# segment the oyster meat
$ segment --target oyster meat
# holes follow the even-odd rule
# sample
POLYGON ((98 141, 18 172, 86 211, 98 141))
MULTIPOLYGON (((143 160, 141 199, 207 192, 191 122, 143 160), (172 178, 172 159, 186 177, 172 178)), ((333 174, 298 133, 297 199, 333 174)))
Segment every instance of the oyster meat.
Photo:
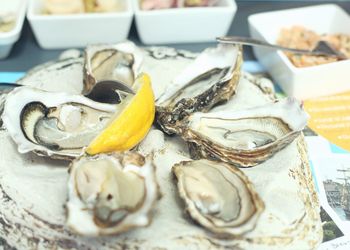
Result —
POLYGON ((18 144, 18 152, 23 153, 33 151, 38 154, 61 159, 70 159, 79 156, 82 152, 83 147, 87 146, 105 127, 116 110, 116 105, 103 104, 92 101, 84 96, 61 93, 48 92, 29 87, 19 87, 10 92, 7 96, 2 117, 5 126, 12 138, 18 144))
POLYGON ((123 154, 103 154, 92 156, 84 156, 72 162, 70 169, 70 175, 68 187, 69 191, 68 201, 66 205, 67 211, 67 225, 74 231, 83 235, 94 236, 101 235, 116 234, 124 232, 136 227, 143 227, 148 225, 151 221, 151 211, 158 197, 158 186, 156 179, 154 166, 150 160, 137 153, 128 152, 123 154))
POLYGON ((88 93, 97 82, 103 80, 117 80, 132 86, 136 77, 139 74, 143 58, 143 54, 141 50, 135 46, 132 42, 125 42, 123 43, 119 43, 115 45, 92 45, 87 47, 85 51, 84 76, 84 86, 85 88, 83 94, 88 93))
POLYGON ((186 205, 187 211, 194 220, 211 232, 223 237, 238 236, 254 229, 260 215, 264 209, 264 204, 254 189, 252 184, 244 174, 244 173, 237 168, 230 166, 226 164, 202 159, 203 160, 186 161, 175 164, 172 169, 177 179, 177 185, 180 197, 185 201, 186 205))
POLYGON ((157 100, 157 121, 164 131, 169 134, 178 133, 178 124, 186 117, 192 113, 198 111, 206 112, 217 104, 227 101, 234 93, 240 77, 242 60, 242 52, 241 47, 230 45, 219 44, 217 48, 210 48, 205 50, 186 68, 175 78, 163 94, 157 100))
POLYGON ((189 144, 190 152, 192 158, 197 159, 202 157, 220 160, 235 165, 242 167, 252 167, 272 157, 275 153, 291 143, 301 132, 306 125, 308 116, 303 110, 300 103, 294 99, 285 99, 278 102, 255 108, 232 112, 228 111, 223 111, 204 113, 193 113, 182 126, 182 136, 189 144))

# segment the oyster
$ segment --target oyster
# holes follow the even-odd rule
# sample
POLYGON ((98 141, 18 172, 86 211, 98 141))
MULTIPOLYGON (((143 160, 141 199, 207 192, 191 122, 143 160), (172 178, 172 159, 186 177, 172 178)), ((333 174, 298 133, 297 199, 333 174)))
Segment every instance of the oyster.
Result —
POLYGON ((242 167, 249 167, 254 166, 266 160, 276 152, 280 150, 292 142, 301 132, 306 125, 308 116, 303 110, 299 102, 294 99, 285 99, 278 102, 255 108, 233 112, 227 111, 223 111, 204 113, 195 113, 189 117, 182 127, 182 136, 189 144, 191 156, 195 159, 200 158, 214 158, 235 165, 242 167))
POLYGON ((10 92, 7 96, 2 117, 5 126, 12 138, 18 144, 18 152, 23 153, 33 151, 38 154, 51 156, 52 158, 69 159, 74 158, 81 154, 82 148, 88 145, 106 125, 116 110, 116 105, 111 105, 98 103, 82 96, 55 92, 48 92, 28 87, 19 87, 10 92))
POLYGON ((74 231, 80 234, 92 236, 122 233, 136 227, 141 227, 149 225, 151 221, 151 211, 158 197, 158 186, 155 175, 155 169, 151 161, 147 160, 141 155, 137 153, 128 152, 123 154, 102 154, 94 156, 84 156, 72 162, 70 169, 70 175, 68 187, 69 191, 68 201, 66 205, 67 211, 67 225, 74 231))
MULTIPOLYGON (((25 76, 16 81, 18 84, 31 87, 36 88, 47 91, 56 92, 64 92, 72 94, 80 94, 84 91, 83 74, 83 67, 84 61, 82 57, 63 57, 56 61, 50 61, 43 64, 37 66, 31 69, 27 72, 25 76)), ((67 54, 63 51, 61 55, 67 54)))
POLYGON ((140 49, 135 46, 132 42, 125 42, 123 43, 119 43, 115 45, 92 45, 87 47, 85 51, 84 76, 84 88, 83 94, 88 93, 97 82, 103 80, 118 80, 123 82, 132 86, 136 77, 140 73, 140 69, 143 59, 143 55, 140 49))
POLYGON ((169 134, 178 133, 178 124, 186 117, 192 113, 198 111, 206 112, 216 104, 227 101, 235 92, 236 87, 240 77, 242 58, 242 54, 241 47, 220 44, 217 48, 211 48, 204 51, 180 74, 157 100, 157 121, 165 132, 169 134))
POLYGON ((187 211, 194 220, 213 233, 223 237, 238 236, 254 229, 258 219, 264 208, 264 204, 254 189, 252 184, 242 171, 226 164, 203 159, 194 161, 185 161, 174 165, 172 169, 177 179, 177 185, 180 196, 186 203, 187 211))

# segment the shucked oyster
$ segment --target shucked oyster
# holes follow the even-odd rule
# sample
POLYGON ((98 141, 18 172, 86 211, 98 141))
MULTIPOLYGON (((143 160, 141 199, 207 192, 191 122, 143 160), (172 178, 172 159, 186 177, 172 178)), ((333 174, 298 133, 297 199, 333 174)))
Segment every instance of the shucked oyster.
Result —
POLYGON ((85 51, 84 78, 84 82, 85 88, 83 94, 88 93, 97 82, 103 80, 118 80, 123 82, 132 86, 136 77, 140 72, 141 63, 143 59, 143 55, 140 49, 135 46, 132 42, 126 42, 122 43, 119 43, 115 45, 92 45, 87 47, 85 51))
POLYGON ((243 172, 238 169, 223 163, 215 162, 203 159, 194 161, 186 161, 174 165, 172 169, 177 179, 177 185, 180 196, 185 202, 187 211, 193 219, 210 231, 222 237, 238 236, 254 229, 258 219, 264 208, 264 204, 254 189, 252 184, 244 174, 243 172))
POLYGON ((206 113, 195 113, 189 117, 183 128, 182 137, 189 143, 191 155, 194 159, 202 157, 218 159, 225 162, 243 167, 249 167, 254 166, 268 159, 276 152, 280 150, 292 142, 300 133, 306 125, 308 116, 303 110, 299 102, 293 99, 285 99, 278 102, 255 108, 233 112, 227 111, 222 111, 206 113))
POLYGON ((93 156, 84 156, 72 162, 70 170, 69 189, 69 197, 66 205, 67 209, 67 224, 71 229, 80 234, 92 236, 122 233, 135 227, 140 227, 147 226, 151 221, 151 211, 158 197, 158 186, 156 181, 154 165, 140 154, 128 152, 123 154, 104 154, 93 156))
POLYGON ((47 155, 56 158, 67 159, 74 158, 81 154, 82 148, 88 145, 106 125, 116 110, 116 105, 111 105, 98 103, 82 96, 55 92, 48 92, 28 87, 20 87, 9 93, 6 99, 4 111, 2 116, 4 124, 9 133, 18 146, 18 152, 23 153, 33 151, 41 155, 47 155))
POLYGON ((241 47, 220 44, 217 48, 209 48, 204 51, 180 74, 157 100, 157 121, 167 134, 177 133, 178 124, 186 117, 192 113, 198 111, 206 112, 216 104, 227 101, 234 93, 240 77, 242 58, 242 54, 241 47))

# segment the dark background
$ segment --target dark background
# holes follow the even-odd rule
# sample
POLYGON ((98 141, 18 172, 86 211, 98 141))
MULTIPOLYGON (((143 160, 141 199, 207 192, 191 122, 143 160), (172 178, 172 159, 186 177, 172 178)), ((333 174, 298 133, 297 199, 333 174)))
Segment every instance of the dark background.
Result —
MULTIPOLYGON (((44 50, 39 47, 29 26, 28 21, 25 21, 21 36, 18 42, 14 46, 8 58, 0 60, 0 71, 25 71, 39 64, 56 58, 63 50, 44 50)), ((286 1, 282 0, 268 1, 237 0, 238 9, 229 31, 229 35, 249 36, 247 17, 252 14, 261 12, 284 9, 313 5, 331 3, 336 3, 350 14, 350 1, 316 1, 312 0, 304 1, 286 1)), ((198 52, 209 46, 213 46, 215 43, 197 43, 193 44, 168 44, 166 45, 181 49, 185 49, 198 52)), ((137 34, 135 25, 133 22, 128 38, 139 45, 142 45, 137 34)), ((244 54, 245 60, 250 60, 254 59, 251 49, 247 47, 244 54)))

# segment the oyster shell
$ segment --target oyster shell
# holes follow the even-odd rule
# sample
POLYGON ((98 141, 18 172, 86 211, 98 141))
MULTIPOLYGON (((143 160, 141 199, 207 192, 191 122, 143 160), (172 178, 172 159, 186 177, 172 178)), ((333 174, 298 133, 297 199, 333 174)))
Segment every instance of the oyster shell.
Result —
POLYGON ((241 47, 236 46, 219 44, 217 48, 210 48, 205 50, 186 68, 180 74, 157 100, 157 121, 165 132, 169 134, 178 133, 178 124, 186 117, 192 113, 198 111, 206 112, 216 104, 227 101, 234 93, 240 77, 242 60, 242 51, 241 47))
POLYGON ((7 96, 2 117, 5 126, 12 138, 18 144, 18 152, 23 153, 33 151, 38 154, 60 159, 70 159, 79 156, 82 152, 82 148, 88 145, 106 125, 116 110, 116 105, 103 104, 92 101, 80 95, 73 95, 65 93, 52 92, 48 92, 28 87, 19 87, 10 92, 7 96))
POLYGON ((64 92, 72 94, 81 94, 84 89, 83 76, 83 67, 84 61, 82 57, 75 58, 69 57, 71 58, 66 58, 55 61, 50 61, 43 64, 37 66, 31 69, 27 72, 25 76, 16 81, 19 84, 36 88, 47 91, 56 92, 64 92))
POLYGON ((254 229, 260 215, 264 209, 264 204, 254 189, 252 184, 242 171, 226 164, 203 159, 194 161, 185 161, 174 165, 172 170, 177 179, 177 185, 180 197, 185 201, 186 205, 187 211, 194 220, 213 233, 223 237, 238 236, 254 229))
POLYGON ((87 47, 85 51, 84 76, 84 88, 83 94, 88 93, 97 82, 103 80, 118 80, 123 82, 132 86, 136 77, 139 73, 143 58, 143 52, 131 42, 125 42, 123 43, 119 43, 115 45, 92 45, 87 47))
POLYGON ((158 197, 158 186, 155 175, 155 169, 150 160, 146 159, 141 155, 137 153, 128 152, 123 154, 102 154, 94 156, 84 156, 72 162, 70 169, 70 175, 68 187, 69 191, 68 203, 66 203, 67 213, 67 225, 74 231, 80 234, 92 236, 122 233, 136 227, 141 227, 149 225, 151 221, 151 211, 158 197))
POLYGON ((182 136, 189 144, 191 156, 195 159, 202 158, 214 158, 235 165, 242 167, 252 167, 272 157, 275 153, 291 143, 301 132, 306 125, 308 116, 303 110, 300 103, 294 99, 285 99, 278 102, 259 107, 233 112, 227 111, 223 111, 204 113, 195 113, 189 117, 182 127, 182 136))

